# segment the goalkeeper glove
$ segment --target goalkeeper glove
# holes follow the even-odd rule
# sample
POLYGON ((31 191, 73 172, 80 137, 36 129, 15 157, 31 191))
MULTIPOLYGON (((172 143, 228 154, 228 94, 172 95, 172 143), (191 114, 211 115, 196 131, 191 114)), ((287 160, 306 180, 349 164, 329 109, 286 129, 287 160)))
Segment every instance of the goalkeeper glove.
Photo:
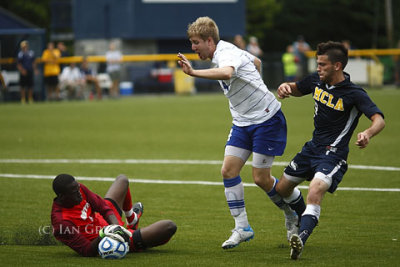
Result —
POLYGON ((109 225, 107 226, 106 226, 100 230, 99 235, 102 238, 107 237, 105 236, 112 238, 121 242, 129 242, 130 237, 132 237, 132 233, 123 227, 119 225, 109 225))

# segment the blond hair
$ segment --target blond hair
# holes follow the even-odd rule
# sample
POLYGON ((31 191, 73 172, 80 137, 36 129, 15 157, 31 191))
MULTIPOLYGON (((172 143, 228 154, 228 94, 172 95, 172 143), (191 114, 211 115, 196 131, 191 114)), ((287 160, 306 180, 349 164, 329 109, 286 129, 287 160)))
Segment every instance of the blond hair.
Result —
POLYGON ((188 27, 187 34, 189 38, 191 38, 195 36, 199 36, 202 40, 206 40, 209 36, 210 37, 212 38, 215 44, 217 44, 218 43, 220 39, 219 34, 219 30, 214 20, 208 17, 198 17, 196 21, 188 25, 188 27))
POLYGON ((28 45, 28 41, 25 40, 20 43, 20 47, 22 48, 28 45))

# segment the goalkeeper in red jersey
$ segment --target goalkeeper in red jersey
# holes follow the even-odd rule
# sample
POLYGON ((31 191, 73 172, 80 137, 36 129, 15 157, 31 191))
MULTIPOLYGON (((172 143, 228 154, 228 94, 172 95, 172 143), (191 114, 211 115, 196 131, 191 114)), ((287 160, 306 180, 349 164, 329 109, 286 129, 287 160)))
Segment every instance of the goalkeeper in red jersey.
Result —
POLYGON ((103 198, 89 190, 86 186, 76 181, 74 177, 68 174, 59 174, 53 181, 53 189, 57 196, 54 200, 51 213, 51 218, 54 237, 83 256, 94 256, 98 255, 97 251, 98 245, 101 239, 106 236, 129 243, 130 251, 141 251, 147 248, 162 245, 168 242, 175 233, 177 228, 175 223, 169 220, 161 220, 143 228, 138 228, 139 220, 143 212, 143 205, 139 202, 133 205, 129 185, 129 181, 125 175, 119 175, 110 187, 104 198, 103 198), (126 229, 122 220, 122 213, 124 213, 126 220, 126 229))

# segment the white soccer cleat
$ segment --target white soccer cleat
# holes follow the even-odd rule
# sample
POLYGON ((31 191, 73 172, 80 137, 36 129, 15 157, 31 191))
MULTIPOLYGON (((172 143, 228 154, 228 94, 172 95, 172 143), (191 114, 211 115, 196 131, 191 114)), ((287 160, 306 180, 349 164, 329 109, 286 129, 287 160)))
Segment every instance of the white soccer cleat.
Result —
POLYGON ((222 245, 222 248, 225 249, 229 249, 233 248, 237 246, 242 242, 246 242, 249 241, 254 238, 254 233, 253 229, 249 226, 245 228, 234 229, 232 230, 232 234, 229 239, 225 241, 222 245))
POLYGON ((302 251, 304 246, 302 241, 298 234, 293 234, 290 239, 290 244, 291 250, 290 255, 291 259, 296 260, 300 258, 302 251))
POLYGON ((285 224, 287 231, 287 240, 290 241, 292 235, 294 234, 298 234, 299 228, 299 223, 298 216, 294 211, 293 214, 289 215, 286 215, 285 213, 285 224))

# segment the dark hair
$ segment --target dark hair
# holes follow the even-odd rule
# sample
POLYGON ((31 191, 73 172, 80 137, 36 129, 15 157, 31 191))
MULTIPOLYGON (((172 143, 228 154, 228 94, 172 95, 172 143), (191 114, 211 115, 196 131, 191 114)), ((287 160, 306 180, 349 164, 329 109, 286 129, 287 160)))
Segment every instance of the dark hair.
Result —
POLYGON ((72 175, 66 174, 58 174, 53 181, 53 185, 52 183, 53 190, 56 194, 57 195, 64 193, 67 186, 74 181, 75 181, 75 179, 72 175))
POLYGON ((348 60, 348 51, 344 45, 340 42, 337 42, 329 41, 327 42, 318 44, 317 48, 317 52, 316 55, 327 55, 329 60, 333 63, 339 62, 342 63, 343 70, 347 64, 348 60))

